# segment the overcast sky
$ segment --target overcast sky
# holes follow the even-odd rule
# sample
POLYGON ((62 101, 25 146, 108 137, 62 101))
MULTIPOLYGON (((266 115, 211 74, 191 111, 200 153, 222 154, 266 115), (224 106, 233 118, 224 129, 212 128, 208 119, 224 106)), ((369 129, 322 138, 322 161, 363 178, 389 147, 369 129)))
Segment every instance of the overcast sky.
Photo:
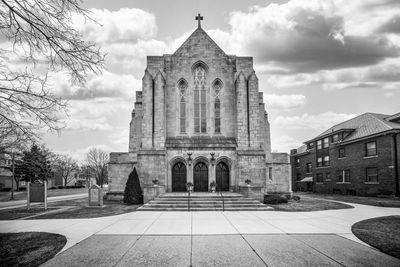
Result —
POLYGON ((205 17, 201 25, 226 53, 241 56, 253 56, 260 89, 263 93, 271 125, 272 149, 276 151, 288 152, 335 124, 365 112, 392 114, 400 112, 400 0, 336 0, 322 1, 303 0, 281 1, 242 0, 238 1, 226 0, 165 1, 139 0, 86 0, 83 5, 92 11, 92 15, 101 25, 75 18, 75 27, 81 31, 85 39, 96 42, 106 54, 106 70, 99 76, 89 76, 85 86, 70 86, 64 73, 53 74, 55 90, 62 97, 69 100, 70 108, 67 126, 59 135, 46 134, 44 140, 51 149, 81 158, 88 148, 98 146, 109 151, 127 152, 128 148, 128 129, 136 90, 141 90, 141 79, 144 73, 146 56, 173 53, 198 25, 194 18, 198 12, 205 17))

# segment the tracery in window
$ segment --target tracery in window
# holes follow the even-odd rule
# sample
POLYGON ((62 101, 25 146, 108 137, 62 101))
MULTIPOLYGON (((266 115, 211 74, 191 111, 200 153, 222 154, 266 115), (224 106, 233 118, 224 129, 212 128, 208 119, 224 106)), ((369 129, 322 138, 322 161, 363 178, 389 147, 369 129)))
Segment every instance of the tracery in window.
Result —
POLYGON ((206 74, 205 69, 201 66, 197 66, 194 70, 194 133, 206 133, 207 124, 206 123, 206 74))
POLYGON ((221 110, 220 97, 219 95, 222 88, 222 82, 218 79, 216 79, 213 84, 214 98, 215 125, 215 133, 221 133, 221 115, 220 117, 221 110))
POLYGON ((185 80, 183 79, 182 79, 178 82, 178 86, 180 101, 180 131, 181 133, 185 133, 186 131, 186 98, 187 84, 185 80))

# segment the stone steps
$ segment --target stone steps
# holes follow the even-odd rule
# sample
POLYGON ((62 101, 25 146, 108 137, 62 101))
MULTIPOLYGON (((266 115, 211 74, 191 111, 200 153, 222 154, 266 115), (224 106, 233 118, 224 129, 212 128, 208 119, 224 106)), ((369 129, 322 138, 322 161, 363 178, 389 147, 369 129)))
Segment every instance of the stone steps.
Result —
MULTIPOLYGON (((256 200, 247 198, 239 194, 230 194, 224 197, 224 204, 221 196, 204 193, 200 195, 194 195, 190 197, 190 211, 244 211, 271 210, 272 208, 267 206, 256 200)), ((189 211, 188 202, 188 196, 184 194, 179 195, 166 193, 162 196, 155 199, 137 209, 141 211, 189 211)))

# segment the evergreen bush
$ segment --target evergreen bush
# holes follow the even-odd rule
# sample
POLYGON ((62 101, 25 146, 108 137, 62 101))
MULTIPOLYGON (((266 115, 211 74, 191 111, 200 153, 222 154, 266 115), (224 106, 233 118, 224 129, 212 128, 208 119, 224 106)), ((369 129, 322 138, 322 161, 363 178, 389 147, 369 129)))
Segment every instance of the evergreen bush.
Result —
POLYGON ((142 190, 140 186, 140 183, 137 172, 135 167, 134 169, 129 175, 124 192, 124 197, 123 202, 130 205, 135 204, 142 204, 143 202, 143 194, 142 190))

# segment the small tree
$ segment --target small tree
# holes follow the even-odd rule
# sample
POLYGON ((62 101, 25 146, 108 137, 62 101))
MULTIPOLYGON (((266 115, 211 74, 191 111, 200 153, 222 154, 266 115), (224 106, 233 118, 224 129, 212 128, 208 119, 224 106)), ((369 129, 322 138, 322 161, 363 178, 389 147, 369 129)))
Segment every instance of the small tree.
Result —
POLYGON ((108 153, 104 151, 99 148, 91 148, 86 154, 86 163, 87 165, 94 174, 96 179, 96 183, 103 188, 103 184, 108 182, 108 177, 107 166, 109 159, 108 153))
POLYGON ((56 164, 55 168, 61 175, 64 181, 64 186, 67 186, 69 182, 73 181, 74 176, 72 175, 74 172, 79 170, 79 168, 76 160, 73 159, 73 158, 68 155, 57 155, 56 164))
POLYGON ((134 169, 130 174, 127 181, 124 193, 124 200, 123 198, 124 203, 131 205, 134 204, 142 204, 143 202, 143 195, 142 190, 140 186, 140 183, 137 172, 135 167, 134 169))

